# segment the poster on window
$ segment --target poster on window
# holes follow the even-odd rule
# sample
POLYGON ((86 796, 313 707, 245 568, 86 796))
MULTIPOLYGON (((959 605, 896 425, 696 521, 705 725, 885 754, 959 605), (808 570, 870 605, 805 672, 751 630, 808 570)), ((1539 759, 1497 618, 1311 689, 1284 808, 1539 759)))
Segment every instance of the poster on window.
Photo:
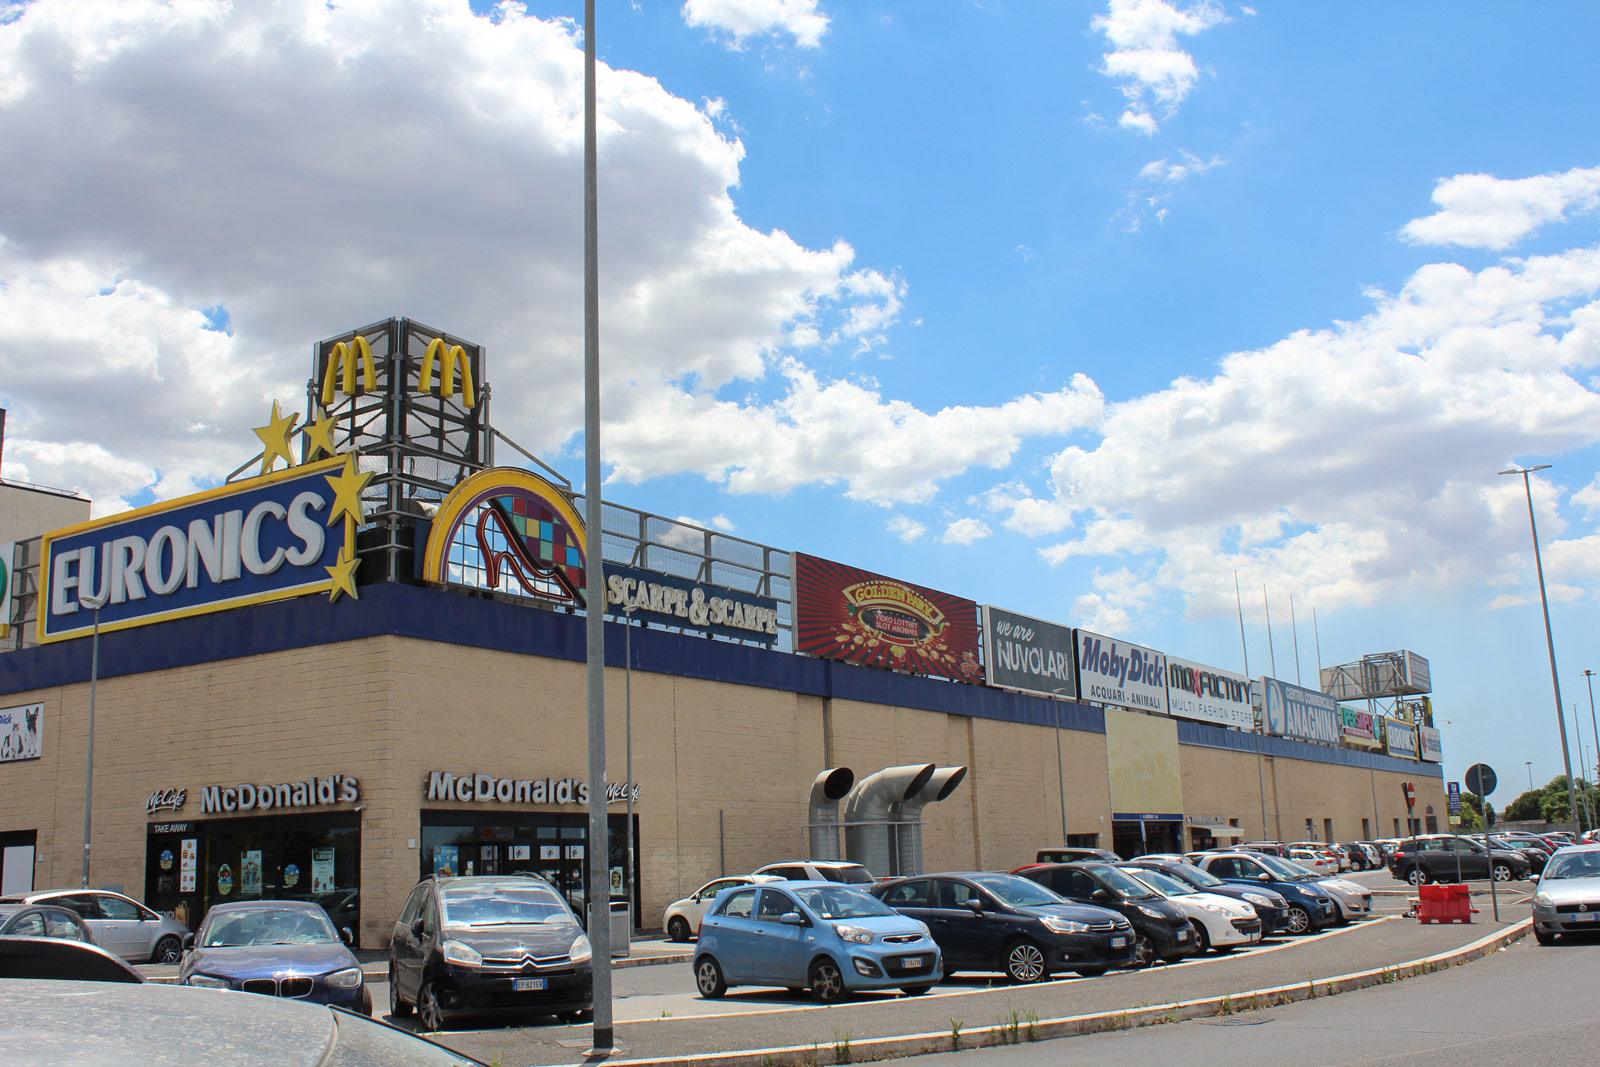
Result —
POLYGON ((311 890, 313 894, 331 893, 334 888, 334 869, 335 849, 331 847, 312 849, 312 881, 311 890))
POLYGON ((260 897, 262 881, 261 862, 262 853, 258 850, 244 851, 240 874, 240 893, 242 897, 260 897))
POLYGON ((561 847, 558 845, 540 845, 540 860, 560 860, 561 847))
POLYGON ((184 893, 192 893, 196 891, 197 873, 197 838, 181 839, 179 859, 179 892, 184 893))
POLYGON ((510 845, 510 859, 513 861, 526 861, 530 859, 531 846, 527 845, 510 845))
POLYGON ((435 874, 442 876, 452 876, 456 874, 459 868, 458 851, 458 845, 441 845, 434 848, 434 862, 435 874))

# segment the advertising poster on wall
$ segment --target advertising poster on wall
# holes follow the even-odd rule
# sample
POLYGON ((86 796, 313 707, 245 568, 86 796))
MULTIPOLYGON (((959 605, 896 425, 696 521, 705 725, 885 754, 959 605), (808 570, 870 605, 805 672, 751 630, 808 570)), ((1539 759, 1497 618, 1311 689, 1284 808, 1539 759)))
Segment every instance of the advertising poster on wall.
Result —
POLYGON ((262 885, 262 854, 260 850, 250 850, 243 853, 240 874, 240 896, 260 898, 262 885))
POLYGON ((1167 687, 1164 655, 1154 650, 1079 629, 1075 631, 1076 639, 1079 698, 1083 700, 1140 710, 1165 713, 1167 709, 1167 687))
POLYGON ((192 893, 196 891, 197 873, 197 838, 186 838, 181 840, 179 860, 179 892, 184 893, 192 893))
POLYGON ((1241 674, 1168 656, 1166 670, 1168 715, 1253 732, 1255 728, 1255 716, 1249 679, 1241 674))
POLYGON ((1342 720, 1335 700, 1326 694, 1272 678, 1263 678, 1261 682, 1263 695, 1263 715, 1266 734, 1335 745, 1339 744, 1342 736, 1342 720))
POLYGON ((1338 709, 1340 717, 1342 738, 1346 743, 1366 748, 1378 748, 1376 719, 1373 713, 1345 705, 1339 705, 1338 709))
POLYGON ((969 600, 808 555, 795 553, 794 609, 797 652, 865 665, 971 682, 981 680, 976 603, 969 600))
POLYGON ((1380 716, 1384 735, 1384 748, 1388 754, 1414 760, 1418 758, 1417 732, 1413 724, 1401 719, 1380 716))
POLYGON ((776 641, 779 630, 777 601, 773 598, 733 590, 703 582, 609 563, 605 569, 607 613, 615 618, 630 617, 708 635, 728 637, 770 645, 776 641))
POLYGON ((42 703, 0 708, 0 762, 35 759, 40 758, 42 749, 42 703))
POLYGON ((993 686, 1071 698, 1075 695, 1073 639, 1071 628, 985 605, 982 609, 982 634, 986 683, 993 686))
POLYGON ((434 848, 434 862, 435 874, 443 876, 452 876, 459 873, 458 845, 441 845, 434 848))
POLYGON ((1420 757, 1423 762, 1442 763, 1442 741, 1440 731, 1435 728, 1419 725, 1417 730, 1420 743, 1420 757))
POLYGON ((311 892, 315 894, 330 893, 334 888, 334 870, 335 850, 332 846, 312 849, 312 877, 311 892))

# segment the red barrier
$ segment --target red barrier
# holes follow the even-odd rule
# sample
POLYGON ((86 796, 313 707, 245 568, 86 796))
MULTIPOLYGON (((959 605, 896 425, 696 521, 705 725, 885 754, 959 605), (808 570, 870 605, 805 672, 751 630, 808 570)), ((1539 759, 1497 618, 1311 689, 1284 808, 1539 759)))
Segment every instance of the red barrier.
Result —
POLYGON ((1471 923, 1471 914, 1478 910, 1471 907, 1468 886, 1460 884, 1427 884, 1419 887, 1419 898, 1417 917, 1421 923, 1471 923))

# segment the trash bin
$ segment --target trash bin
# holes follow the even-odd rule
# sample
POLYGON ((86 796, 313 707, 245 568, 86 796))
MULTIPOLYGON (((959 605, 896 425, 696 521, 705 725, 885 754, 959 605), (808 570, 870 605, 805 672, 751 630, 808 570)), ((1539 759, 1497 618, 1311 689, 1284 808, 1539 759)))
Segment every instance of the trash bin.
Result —
POLYGON ((1470 915, 1475 910, 1471 908, 1469 888, 1463 884, 1427 884, 1419 887, 1419 899, 1417 917, 1421 923, 1472 923, 1470 915))
MULTIPOLYGON (((631 903, 625 899, 611 899, 610 904, 610 926, 611 954, 613 958, 629 956, 632 926, 631 903)), ((588 928, 592 929, 592 904, 587 911, 591 922, 588 928)))

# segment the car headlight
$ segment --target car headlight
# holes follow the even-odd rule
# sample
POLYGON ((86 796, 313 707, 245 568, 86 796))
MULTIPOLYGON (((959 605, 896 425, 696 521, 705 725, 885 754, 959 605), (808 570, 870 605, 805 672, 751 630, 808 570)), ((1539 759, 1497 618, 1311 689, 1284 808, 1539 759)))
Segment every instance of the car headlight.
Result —
POLYGON ((446 940, 441 947, 444 960, 449 963, 471 967, 478 967, 482 965, 483 958, 480 952, 465 943, 455 940, 446 940))
POLYGON ((1260 907, 1271 907, 1272 903, 1270 899, 1262 895, 1250 893, 1244 893, 1243 899, 1253 905, 1260 907))
POLYGON ((350 967, 332 973, 326 976, 324 980, 327 984, 336 988, 345 989, 357 988, 362 984, 363 976, 360 967, 350 967))
POLYGON ((1086 923, 1047 916, 1042 916, 1041 921, 1046 928, 1056 933, 1069 934, 1074 934, 1087 932, 1090 926, 1086 923))
POLYGON ((1155 909, 1141 905, 1137 907, 1141 913, 1150 918, 1158 920, 1162 920, 1166 918, 1163 913, 1155 909))
POLYGON ((834 924, 834 930, 842 940, 853 943, 870 944, 873 940, 873 934, 865 928, 846 924, 834 924))
POLYGON ((1541 891, 1534 894, 1533 901, 1536 907, 1548 909, 1554 908, 1555 904, 1552 896, 1545 892, 1541 891))
POLYGON ((185 981, 187 985, 201 987, 227 989, 232 987, 228 980, 198 973, 189 976, 185 981))
POLYGON ((584 962, 590 960, 593 954, 592 944, 586 935, 580 934, 573 943, 569 951, 569 957, 574 963, 584 962))

